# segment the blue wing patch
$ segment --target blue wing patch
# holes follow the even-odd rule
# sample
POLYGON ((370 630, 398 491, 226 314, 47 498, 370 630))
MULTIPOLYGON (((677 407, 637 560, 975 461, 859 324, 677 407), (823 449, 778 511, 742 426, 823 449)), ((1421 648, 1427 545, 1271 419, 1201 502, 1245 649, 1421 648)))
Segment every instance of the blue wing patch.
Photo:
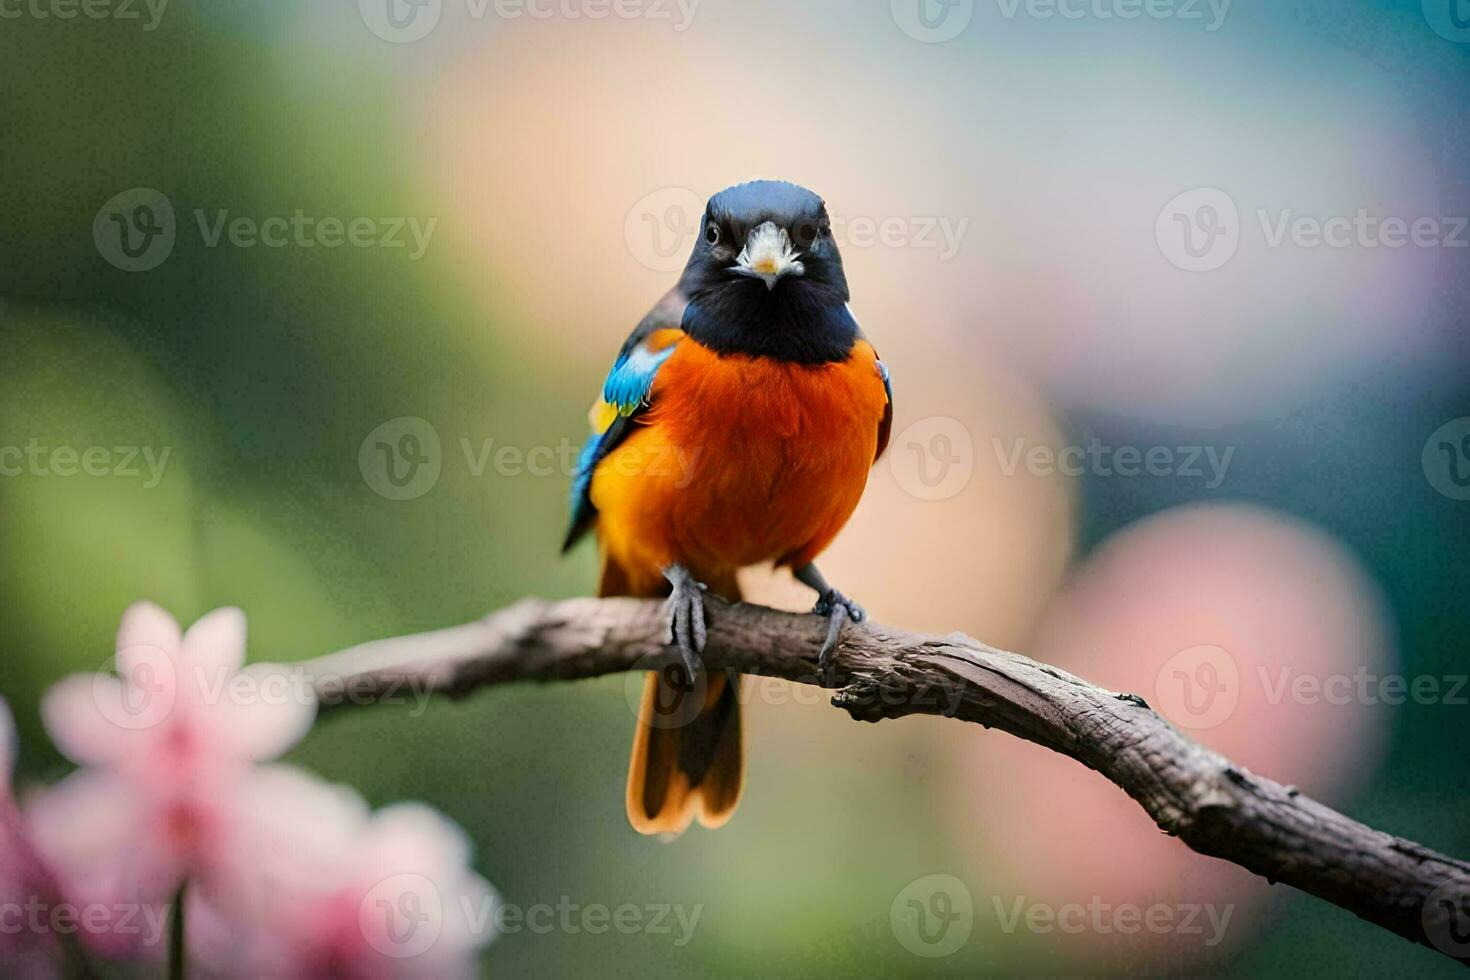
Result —
POLYGON ((580 516, 580 511, 584 506, 590 509, 588 497, 593 470, 598 457, 602 434, 592 434, 580 452, 570 494, 570 501, 574 527, 580 516))
POLYGON ((603 385, 602 398, 592 411, 593 432, 580 453, 570 492, 571 523, 562 551, 568 551, 592 525, 596 517, 596 510, 590 499, 590 488, 596 467, 626 436, 632 425, 632 417, 647 404, 658 370, 673 353, 678 342, 671 343, 657 351, 650 349, 646 338, 621 354, 603 385))
POLYGON ((629 416, 646 401, 658 370, 673 352, 676 345, 672 344, 659 351, 652 351, 644 344, 640 344, 618 360, 604 383, 602 396, 604 401, 617 409, 619 415, 629 416))

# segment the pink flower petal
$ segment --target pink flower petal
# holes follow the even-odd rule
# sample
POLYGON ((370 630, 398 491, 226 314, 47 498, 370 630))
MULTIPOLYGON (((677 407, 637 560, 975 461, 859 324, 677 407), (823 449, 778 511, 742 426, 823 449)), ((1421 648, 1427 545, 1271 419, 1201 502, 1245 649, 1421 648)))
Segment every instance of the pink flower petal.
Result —
POLYGON ((359 908, 360 925, 370 948, 388 959, 386 966, 407 966, 410 974, 432 974, 438 976, 474 976, 475 952, 494 938, 493 889, 469 868, 470 843, 462 829, 438 812, 422 804, 404 802, 379 810, 361 846, 360 869, 367 892, 359 908), (434 941, 420 950, 411 940, 404 945, 386 931, 385 909, 406 908, 414 903, 431 914, 434 941))
POLYGON ((153 603, 142 601, 132 605, 124 612, 118 632, 116 646, 118 672, 125 674, 129 673, 134 651, 140 648, 159 652, 171 659, 177 655, 181 642, 178 624, 169 614, 153 603))
POLYGON ((437 874, 466 866, 470 860, 471 845, 464 831, 442 814, 427 805, 419 803, 400 803, 383 808, 374 815, 368 838, 364 843, 366 853, 390 872, 418 871, 428 874, 437 874))
POLYGON ((164 907, 181 882, 184 869, 159 838, 149 802, 118 775, 102 770, 82 769, 28 801, 26 814, 32 840, 69 904, 92 911, 94 917, 78 935, 87 946, 108 958, 158 956, 167 944, 167 931, 161 927, 164 907))
POLYGON ((259 975, 310 976, 329 966, 344 975, 382 977, 474 977, 478 950, 493 938, 494 893, 468 866, 469 842, 462 830, 431 808, 417 804, 396 805, 371 816, 358 793, 285 765, 261 767, 240 786, 240 798, 232 803, 238 830, 229 864, 189 897, 198 904, 191 914, 192 949, 206 972, 226 977, 259 975), (408 908, 427 915, 422 928, 405 937, 392 916, 408 908))
POLYGON ((290 952, 290 944, 269 924, 258 917, 242 914, 230 896, 220 894, 220 889, 212 887, 190 887, 186 896, 188 956, 190 962, 201 976, 217 978, 291 977, 304 975, 304 971, 298 969, 290 952))
POLYGON ((124 778, 106 771, 85 768, 70 775, 57 784, 32 796, 26 800, 25 813, 34 846, 61 879, 70 898, 75 892, 112 897, 136 890, 129 887, 132 876, 124 870, 137 864, 147 838, 147 802, 124 778))
POLYGON ((261 761, 276 758, 301 740, 310 729, 316 717, 317 701, 313 691, 300 674, 283 665, 253 664, 228 679, 218 699, 201 718, 222 751, 234 758, 261 761))
MULTIPOLYGON (((49 688, 40 705, 44 726, 59 750, 71 760, 83 765, 109 766, 117 764, 139 749, 140 738, 168 720, 174 705, 173 684, 137 688, 109 674, 81 674, 68 677, 49 688)), ((147 664, 139 673, 148 673, 147 664)))
MULTIPOLYGON (((195 950, 206 972, 223 976, 307 976, 321 967, 320 951, 333 947, 332 929, 343 929, 344 916, 330 914, 354 881, 360 843, 370 820, 368 806, 352 788, 329 784, 307 772, 287 765, 260 766, 242 783, 235 803, 236 833, 227 861, 210 876, 207 888, 191 889, 191 897, 208 905, 208 914, 200 917, 202 932, 194 933, 195 950)), ((347 903, 346 911, 355 911, 355 902, 347 903)))
POLYGON ((349 884, 358 856, 357 849, 370 817, 366 802, 350 787, 330 784, 301 769, 280 764, 258 767, 242 785, 237 813, 238 835, 232 862, 240 878, 263 883, 277 901, 291 895, 330 893, 349 884))
POLYGON ((245 661, 246 619, 244 612, 234 607, 226 607, 210 612, 193 624, 184 635, 182 642, 183 660, 204 670, 208 674, 238 670, 245 661))

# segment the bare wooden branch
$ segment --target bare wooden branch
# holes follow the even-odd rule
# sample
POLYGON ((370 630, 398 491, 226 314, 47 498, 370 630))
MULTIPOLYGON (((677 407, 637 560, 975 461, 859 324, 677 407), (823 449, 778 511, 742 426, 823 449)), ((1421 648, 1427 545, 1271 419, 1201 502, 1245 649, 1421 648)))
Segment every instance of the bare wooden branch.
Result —
MULTIPOLYGON (((859 720, 874 721, 914 714, 936 714, 999 729, 1075 759, 1105 776, 1140 804, 1159 827, 1197 851, 1313 894, 1399 935, 1470 965, 1470 864, 1365 826, 1277 782, 1255 775, 1184 736, 1135 695, 1111 693, 1052 666, 987 646, 961 634, 928 637, 876 624, 847 627, 831 677, 820 678, 815 666, 824 629, 821 620, 749 605, 729 606, 711 598, 705 666, 836 688, 832 703, 859 720)), ((678 657, 666 644, 660 603, 628 599, 572 599, 559 602, 526 600, 466 626, 370 643, 300 665, 325 705, 374 701, 413 691, 461 697, 483 687, 517 681, 565 681, 672 665, 678 657)))

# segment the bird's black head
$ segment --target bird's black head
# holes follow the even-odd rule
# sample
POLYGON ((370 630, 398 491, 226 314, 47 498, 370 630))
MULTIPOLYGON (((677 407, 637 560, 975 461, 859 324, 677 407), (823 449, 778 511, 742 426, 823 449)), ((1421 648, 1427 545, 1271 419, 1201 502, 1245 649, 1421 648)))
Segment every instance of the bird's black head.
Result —
POLYGON ((805 188, 783 181, 755 181, 728 188, 709 200, 693 252, 679 284, 689 301, 682 324, 687 334, 717 352, 754 354, 809 364, 845 360, 857 335, 857 327, 846 307, 850 293, 823 199, 805 188))

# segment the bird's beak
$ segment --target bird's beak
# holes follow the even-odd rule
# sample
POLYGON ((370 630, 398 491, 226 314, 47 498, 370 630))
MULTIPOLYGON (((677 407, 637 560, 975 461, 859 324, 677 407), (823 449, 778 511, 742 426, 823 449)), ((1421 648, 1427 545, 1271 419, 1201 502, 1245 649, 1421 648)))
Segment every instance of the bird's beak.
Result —
POLYGON ((773 289, 780 278, 787 275, 799 276, 804 274, 804 267, 792 245, 787 230, 768 220, 752 230, 731 271, 736 274, 761 279, 766 283, 768 289, 773 289))

